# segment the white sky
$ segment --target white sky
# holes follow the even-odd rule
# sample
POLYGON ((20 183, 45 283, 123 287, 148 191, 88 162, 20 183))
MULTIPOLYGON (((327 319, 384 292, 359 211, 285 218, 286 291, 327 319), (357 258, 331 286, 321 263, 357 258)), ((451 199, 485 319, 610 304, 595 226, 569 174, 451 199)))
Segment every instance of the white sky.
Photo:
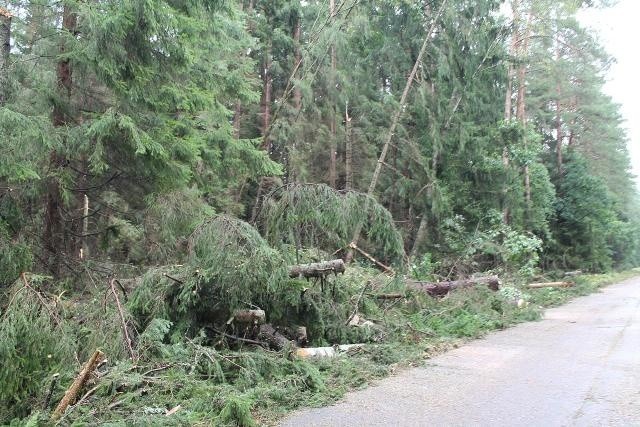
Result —
POLYGON ((599 39, 609 54, 616 58, 616 62, 612 66, 607 76, 607 83, 604 90, 618 103, 622 105, 621 112, 626 121, 625 127, 627 128, 629 141, 628 145, 632 161, 633 172, 636 176, 636 183, 640 189, 640 48, 640 0, 620 0, 615 6, 605 9, 587 11, 580 16, 581 21, 587 26, 592 28, 599 33, 599 39))

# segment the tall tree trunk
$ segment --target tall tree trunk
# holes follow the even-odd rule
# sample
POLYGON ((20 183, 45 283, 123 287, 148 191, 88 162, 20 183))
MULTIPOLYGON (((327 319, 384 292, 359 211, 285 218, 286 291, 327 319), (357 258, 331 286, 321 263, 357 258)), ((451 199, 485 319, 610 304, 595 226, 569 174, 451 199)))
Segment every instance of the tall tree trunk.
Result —
POLYGON ((353 148, 351 122, 351 118, 348 113, 348 103, 345 103, 345 190, 353 190, 353 173, 352 168, 353 148))
MULTIPOLYGON (((520 59, 521 63, 518 69, 518 90, 516 116, 517 119, 522 125, 524 129, 526 126, 526 102, 525 98, 526 94, 526 65, 524 61, 528 54, 529 41, 531 29, 532 11, 529 12, 520 51, 520 59)), ((527 163, 523 168, 524 178, 526 209, 529 210, 531 201, 531 191, 529 167, 527 163)), ((526 148, 527 145, 526 131, 523 139, 523 143, 526 148)))
MULTIPOLYGON (((505 96, 504 119, 508 121, 512 120, 513 110, 513 87, 515 75, 515 69, 511 61, 508 66, 506 87, 505 96)), ((513 24, 512 39, 510 49, 510 55, 513 59, 518 53, 520 40, 519 29, 520 16, 519 15, 519 4, 518 0, 512 0, 511 5, 513 16, 513 24)), ((510 221, 510 209, 507 202, 507 198, 509 187, 506 182, 503 191, 503 222, 507 225, 510 221)), ((510 164, 508 148, 504 147, 502 155, 503 166, 507 172, 510 164)))
POLYGON ((560 87, 561 86, 557 85, 557 89, 558 97, 555 102, 556 106, 556 156, 558 177, 560 177, 562 173, 563 159, 563 153, 562 149, 563 141, 562 127, 561 114, 560 91, 560 87))
POLYGON ((428 215, 425 213, 423 213, 413 244, 409 256, 411 260, 415 259, 418 253, 418 249, 427 236, 428 220, 428 215))
MULTIPOLYGON (((330 130, 330 152, 329 175, 329 184, 332 188, 336 188, 336 154, 337 150, 336 135, 336 118, 335 99, 330 96, 329 98, 331 103, 329 124, 330 130)), ((331 70, 330 87, 329 93, 332 94, 336 89, 336 77, 337 61, 335 45, 333 42, 330 47, 331 70)), ((335 22, 335 0, 330 0, 329 5, 329 11, 332 24, 335 22)))
MULTIPOLYGON (((263 91, 261 104, 262 114, 262 129, 263 139, 261 148, 269 154, 271 154, 271 143, 270 136, 271 114, 272 83, 271 70, 272 61, 271 56, 271 43, 270 41, 265 53, 262 72, 263 76, 263 91)), ((250 220, 252 223, 256 220, 259 210, 265 184, 265 177, 261 177, 259 182, 255 200, 250 220)))
MULTIPOLYGON (((61 169, 67 160, 55 150, 50 153, 49 164, 52 174, 47 181, 47 190, 45 214, 44 239, 44 245, 52 257, 49 267, 56 276, 60 273, 60 266, 65 246, 64 221, 62 214, 62 198, 60 184, 55 172, 61 169)), ((54 105, 52 113, 52 122, 55 127, 63 127, 69 123, 70 105, 69 106, 72 90, 72 67, 69 59, 64 57, 67 52, 67 47, 63 39, 60 44, 60 51, 61 57, 56 66, 57 88, 59 99, 54 105)), ((62 25, 63 32, 75 34, 77 22, 77 15, 68 3, 64 3, 62 25)))
MULTIPOLYGON (((563 156, 562 149, 563 139, 562 130, 561 107, 561 87, 559 81, 556 85, 556 99, 555 103, 556 111, 556 155, 558 179, 561 179, 562 171, 563 156)), ((556 61, 560 61, 560 43, 558 31, 556 31, 556 61)))
POLYGON ((12 17, 11 13, 0 7, 0 107, 4 106, 8 99, 9 62, 10 56, 10 48, 11 26, 12 17))
POLYGON ((234 108, 233 125, 233 135, 235 139, 240 139, 240 133, 241 135, 240 128, 241 124, 242 108, 242 104, 240 100, 237 100, 234 108))
MULTIPOLYGON (((408 77, 402 94, 400 100, 399 106, 394 114, 387 134, 367 192, 367 195, 373 196, 378 182, 382 166, 384 162, 400 119, 405 110, 408 95, 416 75, 418 69, 422 62, 422 58, 432 38, 431 35, 438 21, 444 10, 447 1, 444 0, 426 32, 424 40, 413 67, 408 77)), ((352 243, 355 244, 359 241, 362 230, 363 222, 361 219, 356 227, 352 239, 352 243)), ((353 250, 349 250, 345 258, 345 262, 350 262, 353 257, 353 250)), ((364 207, 364 211, 368 210, 369 197, 367 198, 364 207)))
POLYGON ((263 137, 262 148, 269 153, 271 150, 271 145, 269 135, 269 131, 271 116, 272 80, 271 73, 271 50, 270 46, 266 49, 263 65, 263 85, 262 108, 262 131, 263 137))
MULTIPOLYGON (((294 42, 294 49, 295 65, 300 64, 302 59, 301 51, 300 47, 301 43, 301 17, 298 15, 294 28, 293 38, 294 42)), ((302 94, 298 84, 294 85, 293 101, 296 114, 300 113, 302 106, 302 94)), ((299 65, 295 72, 293 77, 296 78, 299 69, 299 65)))

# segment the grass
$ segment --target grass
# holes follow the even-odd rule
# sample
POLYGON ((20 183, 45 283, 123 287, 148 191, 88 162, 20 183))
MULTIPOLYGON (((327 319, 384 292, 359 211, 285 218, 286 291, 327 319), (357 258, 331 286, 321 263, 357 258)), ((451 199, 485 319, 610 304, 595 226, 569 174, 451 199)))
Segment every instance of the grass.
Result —
MULTIPOLYGON (((93 391, 69 410, 61 421, 62 425, 107 425, 111 426, 148 425, 271 425, 293 410, 306 406, 319 407, 335 402, 351 390, 362 388, 401 369, 419 365, 426 359, 462 344, 466 340, 479 338, 491 331, 506 328, 517 323, 540 319, 544 308, 563 304, 575 297, 595 292, 602 286, 640 274, 640 269, 628 272, 578 277, 574 287, 529 290, 518 284, 507 284, 502 291, 496 293, 484 288, 461 290, 439 300, 413 293, 397 301, 379 301, 370 295, 363 297, 359 310, 364 318, 374 321, 374 325, 357 327, 364 330, 347 336, 368 338, 369 343, 353 355, 329 359, 303 360, 291 357, 288 353, 249 349, 241 350, 218 349, 208 346, 202 337, 175 341, 168 340, 168 324, 144 336, 144 357, 136 365, 124 359, 112 362, 84 389, 93 391), (527 300, 528 304, 516 305, 517 299, 527 300), (175 412, 170 416, 164 416, 172 408, 175 412)), ((341 280, 347 294, 358 295, 362 279, 371 273, 360 270, 341 280)), ((48 410, 39 409, 26 418, 13 420, 12 425, 47 425, 48 410)), ((55 389, 52 402, 59 401, 72 376, 70 371, 63 375, 66 381, 55 389)), ((42 408, 41 397, 32 402, 34 407, 42 408)), ((383 291, 389 291, 398 284, 387 284, 383 291)), ((42 378, 42 384, 49 384, 49 378, 42 378)), ((48 390, 42 386, 42 397, 48 390)))

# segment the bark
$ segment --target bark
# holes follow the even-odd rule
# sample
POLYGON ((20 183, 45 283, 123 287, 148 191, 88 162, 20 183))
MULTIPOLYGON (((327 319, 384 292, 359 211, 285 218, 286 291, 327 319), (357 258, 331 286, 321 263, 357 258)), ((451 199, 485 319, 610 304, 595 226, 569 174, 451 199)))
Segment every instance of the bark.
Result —
POLYGON ((238 100, 235 105, 234 111, 233 122, 233 135, 235 139, 240 139, 240 131, 242 111, 242 104, 240 100, 238 100))
MULTIPOLYGON (((506 122, 512 120, 513 98, 513 82, 515 75, 515 70, 513 65, 510 62, 508 66, 505 96, 504 118, 506 122)), ((513 23, 514 29, 512 33, 512 39, 510 49, 510 56, 515 57, 519 49, 519 11, 518 13, 519 4, 518 0, 513 0, 511 4, 513 15, 513 23)), ((502 189, 504 202, 503 211, 503 222, 508 225, 510 221, 510 210, 506 202, 508 191, 508 184, 502 189)), ((507 170, 510 164, 510 161, 508 149, 505 147, 503 150, 502 159, 505 170, 507 170)))
MULTIPOLYGON (((300 46, 301 26, 301 18, 302 17, 298 16, 295 24, 293 36, 294 44, 294 53, 296 68, 293 77, 295 78, 297 74, 302 58, 300 46)), ((302 96, 301 91, 297 83, 294 87, 293 100, 294 106, 296 113, 300 113, 302 106, 302 96)))
POLYGON ((353 175, 352 166, 353 152, 352 137, 351 118, 348 113, 348 103, 345 103, 345 190, 353 190, 353 175))
MULTIPOLYGON (((332 188, 336 188, 336 154, 337 150, 336 137, 336 112, 335 107, 333 104, 330 109, 330 118, 329 122, 330 132, 330 145, 329 149, 330 151, 329 176, 328 178, 329 184, 332 188)), ((336 77, 337 61, 335 45, 332 43, 330 47, 331 67, 331 73, 329 93, 333 93, 336 89, 336 77)), ((332 23, 335 19, 335 0, 330 0, 329 5, 329 10, 330 16, 332 23)), ((333 97, 330 97, 331 102, 333 102, 333 97)))
POLYGON ((498 290, 501 283, 497 276, 489 276, 487 277, 476 278, 461 280, 437 282, 433 282, 411 281, 407 283, 407 288, 412 290, 424 292, 431 296, 443 296, 455 290, 485 285, 490 289, 496 291, 498 290))
POLYGON ((425 240, 427 235, 428 219, 427 214, 423 213, 413 244, 410 253, 410 259, 415 259, 418 250, 423 241, 425 240))
POLYGON ((124 341, 131 360, 134 363, 138 360, 133 347, 133 343, 128 330, 128 326, 123 308, 118 295, 118 291, 115 286, 117 279, 111 279, 109 282, 110 290, 114 297, 121 325, 123 336, 124 341))
MULTIPOLYGON (((378 182, 382 166, 384 162, 400 119, 405 110, 408 95, 427 48, 431 41, 431 35, 447 3, 446 0, 441 3, 440 8, 435 16, 426 32, 426 35, 413 67, 408 77, 403 91, 400 100, 398 108, 394 114, 387 134, 367 192, 368 196, 373 196, 378 182)), ((351 242, 356 245, 359 240, 362 229, 363 223, 361 221, 356 228, 351 242)), ((353 258, 353 250, 349 250, 345 258, 345 262, 350 262, 353 258)), ((368 209, 366 205, 364 211, 368 209)), ((367 198, 366 204, 369 203, 367 198)))
POLYGON ((260 324, 264 324, 266 321, 266 315, 264 310, 237 310, 233 315, 233 320, 240 323, 260 324))
POLYGON ((331 358, 339 356, 339 355, 355 353, 364 347, 364 344, 347 344, 343 345, 336 345, 332 347, 301 348, 299 348, 295 351, 295 355, 300 358, 331 358))
MULTIPOLYGON (((48 178, 45 215, 44 240, 44 246, 53 257, 48 266, 54 275, 59 275, 61 261, 65 246, 64 221, 61 213, 62 209, 62 198, 60 184, 54 173, 48 178)), ((52 124, 57 127, 67 126, 69 119, 69 103, 72 91, 72 67, 69 59, 65 58, 59 60, 56 67, 57 87, 59 99, 53 106, 52 117, 52 124)), ((62 25, 63 32, 76 33, 77 15, 68 3, 64 3, 62 25)), ((50 170, 55 171, 60 170, 68 161, 54 149, 50 154, 49 161, 50 170)), ((59 51, 62 56, 67 53, 67 47, 63 40, 60 45, 59 51)))
POLYGON ((89 200, 86 194, 83 197, 83 211, 82 234, 82 245, 80 253, 80 259, 85 259, 89 256, 89 251, 87 241, 88 230, 89 218, 89 200))
MULTIPOLYGON (((522 62, 518 69, 518 89, 517 108, 516 119, 525 127, 527 122, 526 117, 526 104, 525 100, 526 90, 526 64, 524 64, 524 59, 528 54, 528 50, 531 27, 532 13, 530 10, 527 20, 525 32, 520 53, 521 61, 522 62)), ((526 164, 523 169, 524 175, 525 199, 527 206, 527 211, 529 209, 531 201, 531 191, 529 167, 526 164)), ((526 133, 523 139, 524 146, 527 146, 526 133)))
POLYGON ((303 346, 307 345, 308 341, 308 337, 307 328, 303 326, 293 326, 289 327, 278 327, 277 330, 291 341, 295 341, 299 346, 303 346))
POLYGON ((9 73, 8 69, 10 53, 10 48, 11 26, 12 16, 6 9, 0 8, 0 108, 6 104, 8 97, 8 79, 9 73))
POLYGON ((558 175, 560 178, 562 173, 563 157, 562 147, 563 141, 562 131, 561 112, 561 106, 559 98, 560 93, 560 89, 559 85, 557 86, 558 98, 555 102, 556 106, 556 155, 557 169, 558 175))
POLYGON ((285 348, 290 347, 296 348, 297 344, 292 340, 289 339, 278 331, 278 330, 269 324, 261 325, 260 330, 258 334, 258 340, 267 343, 270 349, 277 350, 281 350, 285 348))
POLYGON ((377 260, 372 256, 358 247, 355 243, 352 242, 349 246, 350 249, 358 252, 385 272, 389 273, 394 274, 394 270, 390 267, 384 264, 377 260))
POLYGON ((100 350, 96 350, 90 358, 85 364, 83 368, 67 391, 54 411, 52 415, 52 420, 57 420, 62 416, 70 404, 74 402, 83 386, 84 386, 97 366, 101 361, 104 355, 100 350))
POLYGON ((527 285, 528 288, 561 288, 570 287, 574 286, 574 283, 570 282, 562 281, 558 281, 560 282, 552 282, 532 283, 527 285))
POLYGON ((269 136, 269 132, 271 116, 272 81, 271 72, 271 50, 269 46, 266 51, 263 66, 263 86, 262 109, 262 130, 263 136, 262 149, 268 152, 271 152, 271 145, 269 136))
POLYGON ((329 261, 291 266, 289 273, 290 278, 297 278, 301 277, 308 278, 323 278, 331 274, 344 273, 345 269, 345 265, 343 259, 337 259, 329 261))

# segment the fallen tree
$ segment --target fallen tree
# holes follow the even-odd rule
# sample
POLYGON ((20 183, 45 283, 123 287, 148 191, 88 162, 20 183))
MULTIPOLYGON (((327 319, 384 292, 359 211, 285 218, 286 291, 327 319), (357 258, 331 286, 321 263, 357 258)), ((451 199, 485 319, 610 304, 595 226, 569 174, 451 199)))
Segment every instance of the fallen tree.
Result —
POLYGON ((573 282, 561 281, 557 281, 559 282, 549 282, 531 283, 526 286, 529 288, 533 288, 531 289, 540 288, 563 288, 575 286, 573 282))
POLYGON ((275 328, 269 324, 260 325, 260 329, 257 338, 258 340, 267 344, 270 349, 277 350, 281 350, 289 346, 294 348, 298 346, 295 341, 291 340, 281 333, 275 328))
POLYGON ((300 348, 296 349, 295 354, 298 357, 303 358, 330 358, 338 356, 342 354, 348 354, 356 352, 364 347, 364 344, 347 344, 345 345, 337 345, 330 347, 300 348))
POLYGON ((53 412, 51 418, 54 421, 58 420, 64 413, 69 406, 71 404, 75 401, 80 391, 88 381, 91 375, 104 356, 104 355, 100 350, 96 350, 85 364, 82 370, 77 376, 72 384, 66 392, 56 408, 53 412))
POLYGON ((289 271, 289 277, 294 278, 324 278, 329 275, 332 274, 344 273, 345 269, 345 265, 343 259, 335 259, 335 260, 306 264, 292 266, 289 271))
POLYGON ((253 324, 264 324, 266 321, 266 314, 264 310, 256 309, 251 310, 237 310, 234 314, 232 320, 240 323, 253 324))
POLYGON ((407 288, 416 291, 424 292, 431 296, 443 296, 454 290, 479 286, 486 286, 493 291, 497 291, 501 283, 497 276, 488 276, 461 280, 436 282, 412 281, 407 282, 407 288))

